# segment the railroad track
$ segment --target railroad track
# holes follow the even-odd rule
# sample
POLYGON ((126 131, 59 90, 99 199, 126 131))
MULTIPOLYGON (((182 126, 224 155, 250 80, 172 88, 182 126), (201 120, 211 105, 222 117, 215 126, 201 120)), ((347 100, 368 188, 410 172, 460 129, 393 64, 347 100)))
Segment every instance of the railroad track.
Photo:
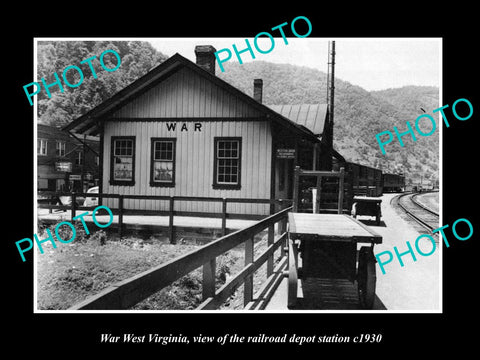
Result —
POLYGON ((439 227, 439 214, 431 209, 419 203, 416 199, 417 194, 413 193, 409 193, 401 195, 397 198, 397 203, 409 217, 413 218, 413 219, 427 230, 431 231, 439 227))

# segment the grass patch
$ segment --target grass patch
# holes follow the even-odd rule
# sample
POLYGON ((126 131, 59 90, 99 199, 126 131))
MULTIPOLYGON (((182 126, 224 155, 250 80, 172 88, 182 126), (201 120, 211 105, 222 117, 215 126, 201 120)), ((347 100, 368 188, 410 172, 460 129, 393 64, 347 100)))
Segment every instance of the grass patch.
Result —
MULTIPOLYGON (((43 243, 43 255, 37 248, 37 307, 41 310, 56 310, 67 309, 110 286, 200 247, 194 242, 180 242, 174 245, 169 243, 165 238, 152 237, 144 239, 134 236, 119 239, 115 232, 110 233, 100 230, 87 236, 79 223, 76 227, 76 239, 68 244, 56 242, 57 247, 53 248, 50 242, 43 243)), ((134 306, 134 310, 193 310, 202 302, 202 269, 198 268, 134 306)), ((216 258, 216 289, 220 288, 229 279, 244 268, 244 245, 242 244, 216 258)), ((225 302, 221 309, 243 309, 243 285, 225 302)), ((258 235, 256 239, 255 250, 255 257, 266 248, 266 237, 258 235)), ((254 289, 258 289, 266 278, 263 266, 261 271, 257 271, 254 278, 254 289)), ((72 234, 69 227, 65 226, 59 229, 62 239, 70 239, 72 234)), ((45 230, 39 232, 39 238, 43 239, 47 237, 45 230)), ((48 227, 53 235, 56 223, 48 227)))

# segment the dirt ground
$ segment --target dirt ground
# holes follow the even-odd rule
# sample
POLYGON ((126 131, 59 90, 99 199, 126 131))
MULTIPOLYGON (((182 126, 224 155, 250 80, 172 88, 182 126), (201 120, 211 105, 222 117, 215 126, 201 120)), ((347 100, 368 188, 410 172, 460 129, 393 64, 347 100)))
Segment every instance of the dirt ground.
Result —
POLYGON ((429 193, 418 195, 416 198, 416 200, 430 209, 435 210, 433 211, 439 212, 439 193, 437 192, 431 192, 433 193, 429 193))
MULTIPOLYGON (((44 243, 44 254, 37 250, 37 309, 42 310, 63 310, 96 294, 107 287, 200 247, 193 241, 180 241, 176 244, 170 244, 165 238, 152 236, 148 238, 143 237, 130 236, 119 239, 115 233, 107 233, 102 230, 87 237, 81 228, 77 228, 76 239, 70 244, 57 243, 57 248, 53 248, 50 243, 44 243)), ((134 306, 134 310, 193 310, 202 302, 202 272, 199 268, 134 306)), ((244 247, 241 245, 217 258, 217 288, 223 285, 227 279, 243 269, 244 259, 244 247)), ((243 309, 243 287, 240 287, 222 307, 222 309, 243 309)), ((265 278, 265 267, 261 267, 254 278, 254 291, 260 287, 265 278)), ((256 241, 255 252, 258 253, 267 246, 260 236, 256 241)), ((61 237, 68 240, 72 235, 65 233, 61 237)), ((53 234, 55 225, 50 225, 50 229, 53 234)), ((45 238, 47 234, 41 234, 39 238, 45 238)))

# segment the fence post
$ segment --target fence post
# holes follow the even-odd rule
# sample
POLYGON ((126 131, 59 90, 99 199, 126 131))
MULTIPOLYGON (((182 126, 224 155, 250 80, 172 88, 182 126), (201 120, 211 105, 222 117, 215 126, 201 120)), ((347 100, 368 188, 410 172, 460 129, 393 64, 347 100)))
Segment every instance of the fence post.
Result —
POLYGON ((341 214, 343 213, 343 208, 344 188, 344 182, 345 170, 342 166, 340 169, 339 184, 338 204, 338 213, 341 214))
POLYGON ((74 220, 73 218, 76 216, 76 194, 77 193, 73 192, 71 194, 71 221, 73 224, 74 220))
MULTIPOLYGON (((253 300, 253 274, 246 277, 244 285, 244 306, 246 306, 249 302, 253 300)), ((254 259, 254 236, 253 236, 245 241, 245 266, 246 266, 252 263, 254 259)))
POLYGON ((172 196, 170 197, 169 206, 169 239, 171 244, 176 244, 175 234, 174 227, 174 197, 172 196))
POLYGON ((227 204, 227 200, 228 199, 224 198, 222 200, 222 236, 225 236, 226 234, 226 220, 227 204))
POLYGON ((313 209, 313 213, 320 213, 320 208, 321 210, 320 203, 321 199, 322 183, 322 177, 321 175, 317 175, 316 188, 316 195, 315 208, 313 209))
POLYGON ((296 166, 294 172, 293 201, 293 212, 297 212, 298 211, 299 193, 298 195, 299 187, 300 171, 300 167, 298 166, 296 166))
POLYGON ((214 258, 203 265, 203 272, 202 293, 202 297, 203 301, 210 297, 215 297, 215 282, 216 262, 216 258, 214 258))
POLYGON ((122 237, 123 233, 123 202, 124 198, 123 195, 119 195, 118 202, 118 228, 119 226, 118 233, 120 238, 122 237))
MULTIPOLYGON (((274 252, 268 257, 267 262, 267 279, 273 272, 274 256, 274 252)), ((268 227, 268 238, 267 242, 269 246, 274 243, 275 231, 274 226, 275 228, 275 224, 272 225, 268 227)))

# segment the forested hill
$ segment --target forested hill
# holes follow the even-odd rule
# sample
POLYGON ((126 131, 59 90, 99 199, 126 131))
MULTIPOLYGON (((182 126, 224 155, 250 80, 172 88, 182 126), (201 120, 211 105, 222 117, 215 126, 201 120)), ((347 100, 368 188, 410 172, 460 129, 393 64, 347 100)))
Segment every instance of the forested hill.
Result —
MULTIPOLYGON (((416 143, 408 136, 402 137, 405 147, 400 147, 397 140, 386 146, 387 154, 383 156, 375 137, 377 133, 388 130, 393 131, 393 126, 397 126, 400 131, 407 130, 406 121, 414 125, 416 119, 423 111, 432 114, 432 110, 439 107, 439 89, 435 87, 413 86, 371 92, 337 78, 335 79, 334 146, 347 160, 379 168, 386 172, 406 173, 409 179, 416 179, 421 176, 425 179, 438 179, 439 148, 438 131, 427 137, 417 136, 416 143)), ((253 78, 263 78, 263 103, 268 104, 277 104, 326 103, 326 73, 314 69, 286 64, 275 64, 259 61, 254 61, 245 64, 227 63, 223 73, 217 69, 217 75, 249 95, 253 95, 253 78)), ((430 129, 428 124, 420 126, 427 133, 430 129)))
MULTIPOLYGON (((437 179, 439 158, 438 143, 438 131, 428 137, 418 137, 416 143, 404 136, 405 147, 400 147, 397 141, 387 146, 387 155, 382 155, 375 138, 377 133, 387 130, 393 131, 393 126, 406 130, 406 120, 413 124, 415 120, 422 112, 421 108, 431 114, 432 110, 440 106, 438 88, 413 86, 371 92, 336 78, 335 83, 335 113, 334 146, 347 160, 376 167, 388 172, 405 172, 409 178, 420 177, 437 179)), ((160 63, 164 61, 167 57, 153 48, 150 43, 135 41, 45 41, 38 43, 38 78, 44 77, 49 84, 54 82, 53 73, 57 72, 60 76, 64 68, 70 65, 79 65, 80 61, 94 55, 98 57, 105 50, 112 49, 118 52, 122 60, 120 68, 113 72, 106 72, 101 69, 97 59, 96 65, 98 78, 94 80, 89 72, 85 71, 85 77, 81 86, 74 88, 65 87, 63 94, 57 89, 52 89, 52 98, 47 98, 44 91, 38 95, 38 108, 39 122, 47 124, 62 126, 70 122, 122 89, 160 63)), ((277 104, 326 103, 326 73, 314 69, 286 64, 274 64, 256 60, 245 64, 231 63, 225 64, 225 72, 221 72, 217 66, 216 74, 223 79, 251 96, 253 92, 253 78, 263 78, 263 103, 268 104, 277 104)), ((71 79, 70 83, 76 83, 78 79, 71 79)))
MULTIPOLYGON (((59 91, 58 86, 52 87, 51 91, 52 97, 48 98, 45 91, 41 91, 38 95, 38 118, 40 123, 62 126, 70 122, 110 97, 131 83, 168 58, 152 47, 150 43, 139 41, 40 41, 37 48, 38 66, 38 79, 45 78, 48 85, 55 81, 54 75, 55 71, 61 78, 63 70, 68 66, 75 65, 83 68, 84 79, 80 86, 73 88, 64 85, 64 93, 59 91), (102 69, 99 62, 100 53, 110 49, 115 50, 121 57, 121 65, 116 71, 107 72, 102 69), (94 56, 98 57, 91 62, 97 75, 97 79, 94 79, 87 65, 80 65, 80 61, 94 56)), ((77 84, 80 79, 77 71, 69 71, 66 76, 73 76, 68 80, 72 84, 77 84)), ((114 69, 115 63, 106 66, 114 69)), ((103 59, 107 61, 107 56, 103 59)))

